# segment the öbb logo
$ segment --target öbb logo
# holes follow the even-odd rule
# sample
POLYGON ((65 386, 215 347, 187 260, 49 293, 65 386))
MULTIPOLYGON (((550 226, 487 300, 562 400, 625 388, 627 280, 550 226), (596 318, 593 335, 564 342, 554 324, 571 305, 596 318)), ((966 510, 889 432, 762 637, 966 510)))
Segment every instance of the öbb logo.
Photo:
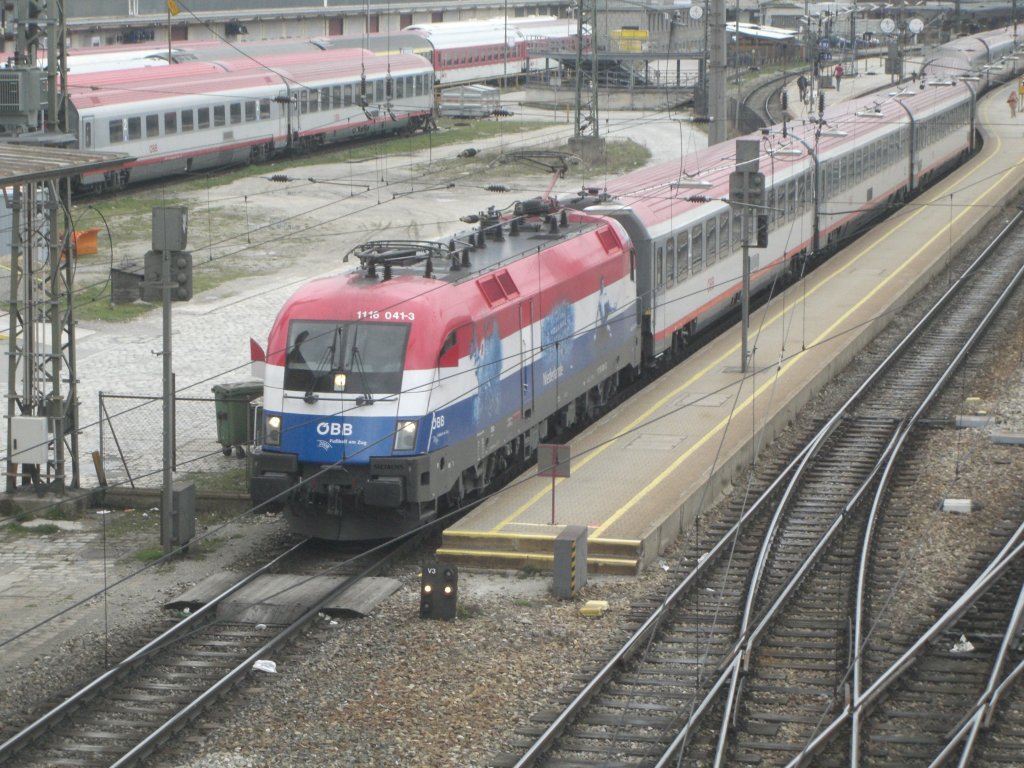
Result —
POLYGON ((324 422, 319 422, 316 427, 317 434, 323 436, 351 436, 353 431, 352 424, 348 423, 324 422))

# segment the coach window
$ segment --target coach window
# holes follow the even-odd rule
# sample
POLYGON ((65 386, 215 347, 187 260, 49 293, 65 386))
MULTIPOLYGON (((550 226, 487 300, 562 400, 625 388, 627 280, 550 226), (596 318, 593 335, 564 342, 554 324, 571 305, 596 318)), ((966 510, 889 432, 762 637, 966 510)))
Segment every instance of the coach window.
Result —
POLYGON ((686 276, 689 269, 689 247, 688 234, 685 232, 679 236, 676 260, 676 274, 677 280, 682 281, 686 276))
POLYGON ((262 98, 259 102, 259 119, 263 120, 265 119, 269 119, 271 115, 271 102, 269 98, 262 98))
POLYGON ((229 107, 231 124, 238 124, 242 122, 242 104, 239 102, 232 102, 229 107))
POLYGON ((405 97, 404 78, 400 77, 395 79, 394 83, 395 95, 395 99, 401 99, 405 97))
POLYGON ((732 225, 731 234, 732 232, 731 245, 734 250, 741 243, 742 235, 742 219, 744 207, 735 204, 731 209, 732 225))
POLYGON ((183 110, 181 113, 181 132, 191 132, 194 127, 194 114, 192 110, 183 110))
POLYGON ((342 86, 336 85, 331 87, 332 98, 331 102, 334 109, 340 108, 342 105, 342 86))
POLYGON ((146 127, 146 138, 159 137, 160 133, 159 126, 160 124, 159 115, 153 114, 151 115, 147 115, 145 119, 146 127))
POLYGON ((177 112, 169 112, 164 114, 164 135, 172 135, 177 133, 177 112))
POLYGON ((383 102, 385 99, 385 84, 384 80, 377 80, 375 83, 375 97, 377 102, 383 102))
POLYGON ((109 140, 111 144, 126 142, 126 130, 125 121, 121 119, 109 121, 109 140))
POLYGON ((325 111, 331 109, 331 104, 330 87, 325 87, 320 89, 320 107, 321 111, 325 111))
POLYGON ((656 250, 655 273, 656 287, 659 291, 664 287, 664 253, 663 249, 660 245, 656 250))
POLYGON ((206 106, 201 108, 197 109, 197 115, 196 126, 197 130, 202 130, 210 127, 210 109, 206 106))
POLYGON ((141 139, 142 135, 142 124, 141 117, 130 117, 128 120, 128 141, 141 139))
POLYGON ((703 244, 703 223, 696 225, 691 232, 691 273, 699 273, 703 268, 703 255, 704 251, 703 244))
POLYGON ((353 97, 353 86, 350 84, 345 84, 343 92, 343 106, 348 107, 352 105, 353 97))
POLYGON ((791 179, 787 185, 787 218, 791 221, 797 217, 797 189, 798 183, 797 179, 791 179))
MULTIPOLYGON (((766 190, 765 204, 766 208, 764 212, 768 218, 770 228, 774 228, 776 223, 777 216, 776 205, 776 189, 773 187, 766 190)), ((763 212, 755 210, 752 215, 759 215, 763 212)))
POLYGON ((675 238, 669 237, 666 243, 666 282, 668 287, 674 286, 675 281, 675 262, 676 258, 675 245, 675 238))
POLYGON ((224 105, 216 105, 213 109, 213 121, 214 127, 220 127, 226 125, 226 111, 224 105))
POLYGON ((253 122, 257 120, 257 102, 249 100, 244 103, 244 116, 245 122, 253 122))

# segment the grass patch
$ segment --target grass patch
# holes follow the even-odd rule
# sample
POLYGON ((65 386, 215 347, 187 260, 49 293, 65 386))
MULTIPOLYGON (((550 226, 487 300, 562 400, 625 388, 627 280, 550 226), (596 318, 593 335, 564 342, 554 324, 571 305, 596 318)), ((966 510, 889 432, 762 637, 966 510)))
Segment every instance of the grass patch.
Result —
POLYGON ((46 511, 44 518, 51 520, 63 520, 67 521, 74 520, 80 520, 81 516, 77 510, 63 506, 56 506, 46 511))
POLYGON ((484 612, 481 606, 473 604, 468 604, 464 602, 459 602, 456 608, 456 617, 459 619, 470 619, 477 618, 483 615, 484 612))
POLYGON ((33 535, 38 536, 52 535, 61 532, 59 526, 49 523, 36 526, 25 526, 17 522, 13 522, 7 524, 3 529, 9 534, 16 537, 33 535))
MULTIPOLYGON (((582 182, 593 179, 595 175, 606 176, 617 176, 644 166, 650 160, 650 150, 630 139, 606 141, 603 152, 593 156, 581 157, 574 154, 566 143, 547 152, 561 153, 569 158, 565 173, 562 177, 564 183, 582 182)), ((541 156, 535 161, 513 157, 504 158, 485 151, 472 157, 450 159, 432 163, 430 168, 435 172, 460 173, 464 175, 480 175, 488 171, 492 172, 499 171, 502 176, 549 176, 554 172, 549 163, 558 161, 541 156)))
POLYGON ((200 473, 188 474, 185 479, 195 483, 197 492, 210 492, 247 493, 246 480, 246 470, 244 461, 239 461, 237 466, 220 472, 200 473))
POLYGON ((159 559, 164 555, 162 546, 153 546, 136 551, 133 556, 138 561, 146 563, 155 561, 159 559))

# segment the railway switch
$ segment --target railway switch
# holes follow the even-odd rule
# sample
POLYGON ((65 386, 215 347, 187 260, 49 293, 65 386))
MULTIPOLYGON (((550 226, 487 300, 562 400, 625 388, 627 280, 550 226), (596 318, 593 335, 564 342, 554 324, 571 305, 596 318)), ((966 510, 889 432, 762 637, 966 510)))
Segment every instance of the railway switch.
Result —
POLYGON ((420 610, 419 614, 421 618, 441 619, 450 620, 456 618, 457 606, 458 582, 458 572, 456 567, 451 565, 432 564, 423 566, 421 577, 420 610))

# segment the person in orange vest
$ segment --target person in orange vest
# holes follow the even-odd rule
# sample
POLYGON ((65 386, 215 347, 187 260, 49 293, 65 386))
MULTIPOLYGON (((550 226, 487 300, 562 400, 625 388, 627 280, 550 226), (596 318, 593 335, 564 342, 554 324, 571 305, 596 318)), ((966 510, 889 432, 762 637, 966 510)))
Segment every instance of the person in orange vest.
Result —
POLYGON ((1011 90, 1007 99, 1011 118, 1015 118, 1016 116, 1018 101, 1018 96, 1017 91, 1011 90))

